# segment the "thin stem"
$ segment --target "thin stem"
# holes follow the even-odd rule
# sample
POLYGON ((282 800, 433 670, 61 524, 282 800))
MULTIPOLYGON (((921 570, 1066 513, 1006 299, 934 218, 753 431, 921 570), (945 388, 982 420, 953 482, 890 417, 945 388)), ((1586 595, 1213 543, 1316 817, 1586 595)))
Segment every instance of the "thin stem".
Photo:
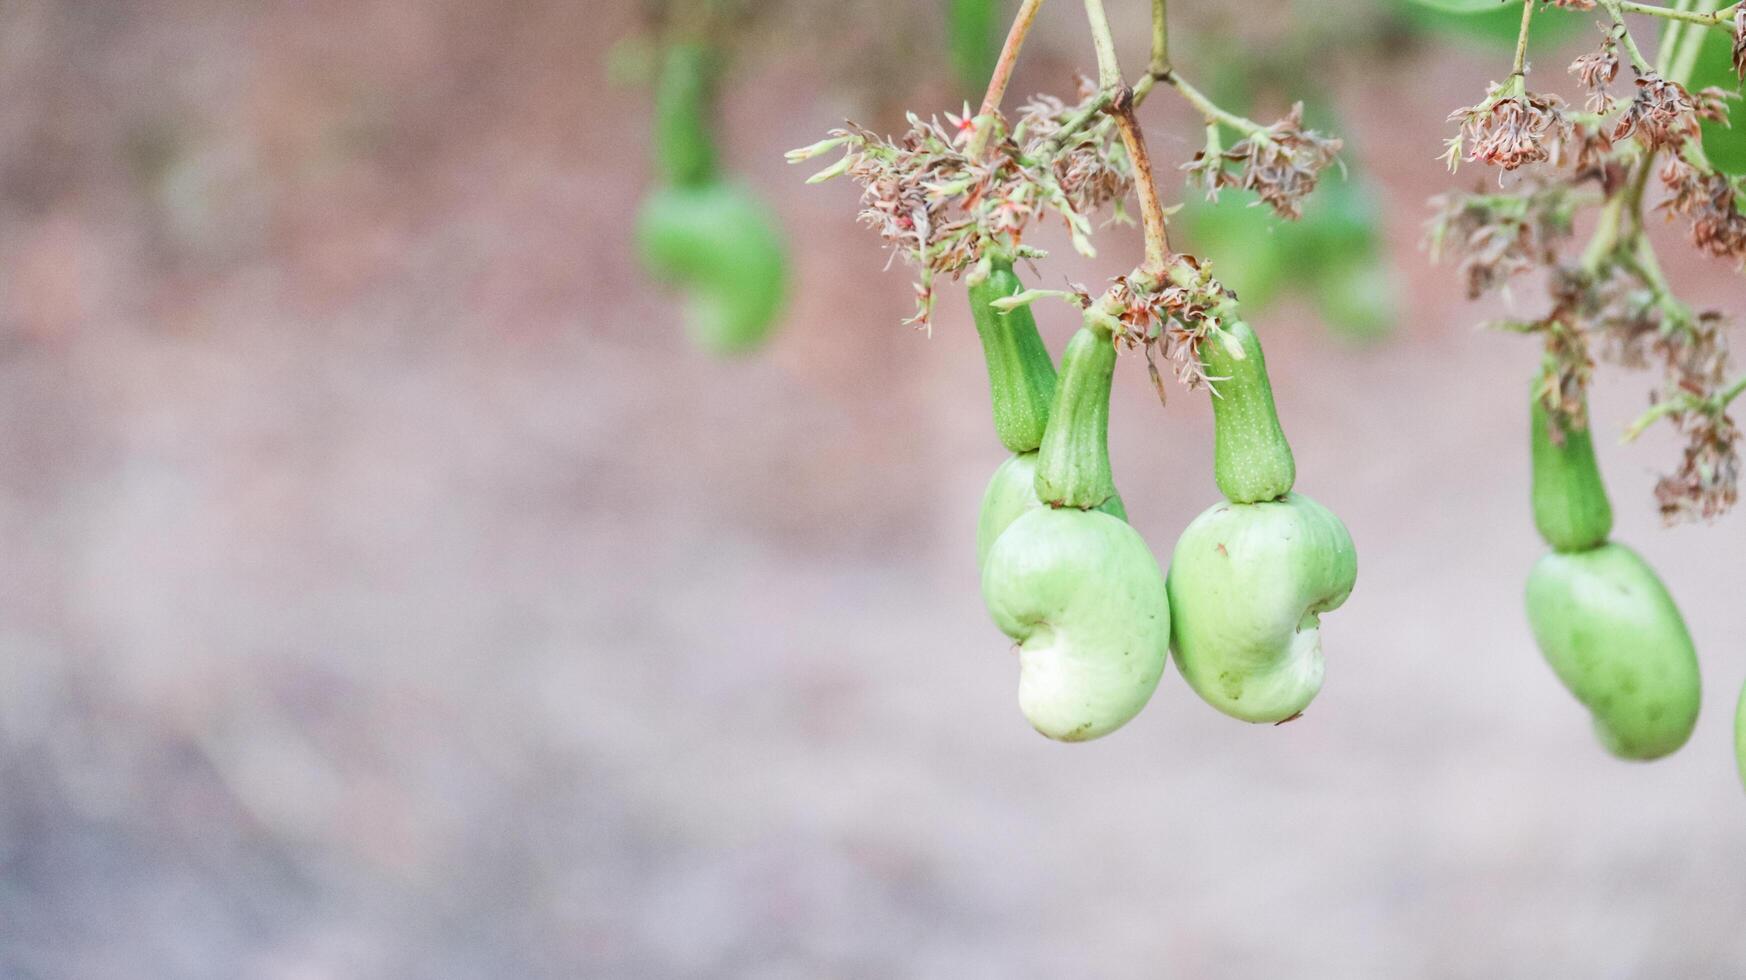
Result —
POLYGON ((1152 43, 1148 77, 1155 77, 1167 74, 1171 69, 1168 40, 1167 7, 1168 0, 1152 0, 1152 43))
POLYGON ((1220 123, 1246 134, 1253 134, 1265 128, 1253 121, 1226 111, 1214 103, 1210 99, 1175 72, 1171 71, 1162 80, 1169 84, 1179 92, 1207 121, 1220 123))
POLYGON ((1726 27, 1726 22, 1742 4, 1736 3, 1718 11, 1706 12, 1696 12, 1685 9, 1683 4, 1675 7, 1666 7, 1627 0, 1620 0, 1618 6, 1625 12, 1660 17, 1669 20, 1714 27, 1726 27))
POLYGON ((988 116, 998 111, 1011 78, 1020 51, 1044 0, 1023 0, 1004 42, 979 110, 979 115, 988 116))
POLYGON ((1618 34, 1634 67, 1640 75, 1654 74, 1653 67, 1643 56, 1625 22, 1622 7, 1623 0, 1601 0, 1615 24, 1619 29, 1618 34))
POLYGON ((1514 54, 1512 69, 1512 76, 1519 78, 1525 78, 1526 59, 1530 30, 1530 26, 1535 7, 1534 0, 1523 0, 1523 12, 1514 54))
POLYGON ((1130 94, 1121 104, 1117 117, 1125 145, 1133 166, 1136 192, 1139 199, 1145 235, 1145 256, 1143 271, 1155 277, 1161 275, 1167 267, 1171 253, 1165 215, 1154 181, 1147 145, 1134 113, 1130 94))
POLYGON ((1746 391, 1746 376, 1742 376, 1720 394, 1719 398, 1721 406, 1725 408, 1734 400, 1746 391))
POLYGON ((1102 0, 1083 0, 1098 60, 1100 92, 1112 93, 1106 110, 1116 118, 1133 169, 1136 194, 1139 200, 1145 236, 1145 258, 1142 271, 1154 277, 1161 276, 1168 267, 1170 252, 1165 214, 1158 195, 1147 146, 1133 110, 1133 91, 1123 80, 1114 44, 1102 0))
POLYGON ((1085 8, 1091 32, 1099 70, 1099 90, 1113 90, 1122 86, 1123 82, 1115 49, 1114 41, 1103 5, 1101 0, 1085 0, 1085 8))

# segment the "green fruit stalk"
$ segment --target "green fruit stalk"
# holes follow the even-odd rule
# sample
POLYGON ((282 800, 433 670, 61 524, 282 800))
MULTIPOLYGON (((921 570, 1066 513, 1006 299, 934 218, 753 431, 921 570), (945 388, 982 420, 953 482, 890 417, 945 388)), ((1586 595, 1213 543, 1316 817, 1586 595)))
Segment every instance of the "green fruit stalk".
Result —
POLYGON ((1736 710, 1735 725, 1735 734, 1737 763, 1743 786, 1746 786, 1746 685, 1743 685, 1739 702, 1736 710))
POLYGON ((685 323, 698 346, 717 354, 737 354, 755 349, 768 338, 786 302, 789 266, 782 238, 762 203, 737 184, 711 183, 699 186, 660 188, 647 198, 638 216, 636 239, 644 266, 654 278, 679 286, 685 294, 685 323))
POLYGON ((1038 331, 1033 314, 1027 305, 1005 312, 989 304, 1024 291, 1008 257, 991 256, 988 274, 971 283, 968 291, 972 314, 985 354, 996 433, 1002 444, 1014 454, 1034 451, 1041 445, 1057 383, 1054 365, 1038 331))
POLYGON ((1223 337, 1208 339, 1202 348, 1202 362, 1213 381, 1215 426, 1215 479, 1226 499, 1201 514, 1183 532, 1175 549, 1166 585, 1172 613, 1172 650, 1179 669, 1200 698, 1230 716, 1254 723, 1278 723, 1298 716, 1320 690, 1325 670, 1320 635, 1320 616, 1342 605, 1356 583, 1356 551, 1344 524, 1331 512, 1305 495, 1292 493, 1296 464, 1278 420, 1260 343, 1248 325, 1235 320, 1225 327, 1223 337))
POLYGON ((1599 471, 1588 426, 1576 427, 1574 420, 1556 423, 1540 397, 1533 397, 1531 412, 1532 512, 1539 535, 1556 550, 1570 552, 1589 550, 1607 542, 1613 521, 1610 503, 1599 471))
POLYGON ((651 193, 640 208, 634 233, 640 257, 650 276, 683 292, 686 326, 695 343, 713 354, 738 354, 761 347, 774 328, 787 299, 788 261, 782 237, 768 208, 744 188, 719 178, 710 121, 713 110, 717 55, 709 46, 691 42, 674 42, 666 48, 655 95, 653 131, 656 170, 664 184, 651 193))
POLYGON ((982 581, 984 599, 997 625, 1020 645, 1020 709, 1038 732, 1060 741, 1084 741, 1110 733, 1134 717, 1152 696, 1168 658, 1171 616, 1162 572, 1142 537, 1123 520, 1094 508, 1118 506, 1107 456, 1108 398, 1116 353, 1108 329, 1087 325, 1069 343, 1039 452, 1015 456, 997 475, 985 500, 978 544, 985 547, 982 581), (1032 471, 1032 495, 1026 499, 1017 485, 1027 469, 1032 471))
POLYGON ((1279 499, 1292 489, 1295 479, 1295 460, 1278 420, 1265 359, 1257 336, 1247 324, 1237 320, 1226 327, 1223 338, 1209 338, 1202 346, 1202 359, 1207 375, 1214 379, 1212 404, 1215 417, 1215 480, 1220 490, 1231 503, 1245 504, 1279 499))
POLYGON ((1536 528, 1553 550, 1541 558, 1530 573, 1526 591, 1527 614, 1538 648, 1564 686, 1590 711, 1599 742, 1615 756, 1637 760, 1657 759, 1682 747, 1694 729, 1701 702, 1701 682, 1695 648, 1679 611, 1655 572, 1632 550, 1607 540, 1613 519, 1589 434, 1569 420, 1554 420, 1538 396, 1544 377, 1536 387, 1531 411, 1532 501, 1536 528))
POLYGON ((716 54, 706 45, 690 42, 676 42, 667 47, 656 84, 653 132, 657 172, 666 184, 682 187, 706 184, 715 178, 717 164, 710 117, 714 104, 714 90, 717 71, 716 54))

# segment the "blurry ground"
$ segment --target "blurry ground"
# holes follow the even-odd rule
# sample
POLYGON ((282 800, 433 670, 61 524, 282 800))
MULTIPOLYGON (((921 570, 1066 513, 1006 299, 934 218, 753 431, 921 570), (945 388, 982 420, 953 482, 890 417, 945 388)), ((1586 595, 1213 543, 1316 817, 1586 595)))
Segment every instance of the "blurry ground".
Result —
MULTIPOLYGON (((1624 538, 1649 555, 1683 605, 1708 670, 1705 715, 1690 747, 1653 767, 1612 762, 1529 644, 1519 588, 1539 549, 1527 516, 1523 392, 1532 345, 1473 331, 1481 317, 1415 250, 1447 113, 1500 67, 1468 57, 1346 84, 1358 145, 1383 186, 1412 305, 1392 345, 1355 351, 1291 308, 1261 324, 1304 489, 1345 516, 1363 555, 1358 592, 1326 625, 1329 683, 1304 720, 1273 730, 1216 715, 1169 673, 1147 713, 1107 741, 1065 748, 1034 735, 1015 709, 1013 657, 982 611, 972 555, 975 506, 1000 450, 989 434, 978 350, 954 295, 931 341, 900 326, 909 288, 851 219, 851 187, 803 188, 778 156, 858 109, 801 67, 763 66, 744 76, 728 108, 732 160, 784 213, 802 284, 787 331, 765 356, 724 365, 694 354, 626 256, 627 224, 644 181, 641 93, 602 84, 603 46, 631 24, 614 4, 394 1, 249 4, 183 2, 0 5, 0 646, 0 975, 10 978, 843 977, 1735 977, 1746 971, 1746 808, 1728 756, 1728 715, 1746 665, 1740 516, 1706 529, 1659 530, 1647 491, 1670 446, 1603 447, 1624 538)), ((1121 368, 1112 449, 1133 521, 1160 553, 1213 495, 1204 399, 1182 395, 1161 413, 1137 364, 1121 368)), ((1681 248, 1677 278, 1711 302, 1738 295, 1738 281, 1681 248)), ((1642 382, 1605 376, 1597 414, 1613 432, 1639 408, 1642 382)), ((1181 160, 1194 127, 1150 107, 1160 156, 1181 160)), ((1014 89, 1063 88, 1070 61, 1038 55, 1014 89)), ((1072 57, 1074 12, 1061 5, 1043 26, 1072 57)), ((1066 261, 1058 268, 1088 282, 1118 266, 1066 261)), ((1045 331, 1059 346, 1069 325, 1051 309, 1045 331)), ((1119 233, 1104 254, 1138 254, 1119 233)))

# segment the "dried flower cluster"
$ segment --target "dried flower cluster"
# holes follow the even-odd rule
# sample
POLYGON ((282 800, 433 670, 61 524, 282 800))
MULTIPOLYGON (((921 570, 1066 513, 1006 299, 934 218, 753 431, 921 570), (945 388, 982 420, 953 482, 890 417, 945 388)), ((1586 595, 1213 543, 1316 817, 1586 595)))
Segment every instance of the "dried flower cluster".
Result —
POLYGON ((1737 77, 1746 82, 1746 6, 1741 6, 1736 9, 1733 28, 1733 42, 1731 54, 1731 62, 1737 77))
POLYGON ((1107 126, 1091 126, 1063 136, 1062 120, 1068 111, 1057 99, 1035 98, 1010 133, 1000 118, 985 120, 987 149, 976 156, 970 152, 979 121, 947 113, 946 124, 909 115, 910 130, 890 140, 852 123, 830 133, 825 141, 790 154, 790 160, 803 160, 840 146, 845 156, 814 179, 847 175, 863 187, 861 219, 918 270, 916 323, 929 323, 935 276, 957 278, 980 258, 990 240, 1017 251, 1027 228, 1052 212, 1064 221, 1078 250, 1090 256, 1091 216, 1101 207, 1121 200, 1132 187, 1132 172, 1118 136, 1107 126))
POLYGON ((1447 141, 1444 158, 1453 172, 1464 151, 1467 161, 1489 163, 1509 172, 1527 164, 1545 161, 1550 157, 1550 143, 1564 134, 1566 127, 1562 100, 1555 96, 1523 92, 1512 95, 1505 95, 1506 87, 1494 84, 1489 87, 1486 98, 1476 105, 1461 108, 1450 114, 1449 121, 1460 121, 1459 133, 1447 141))
POLYGON ((1206 385, 1209 380, 1200 356, 1200 345, 1217 334, 1222 323, 1234 314, 1234 295, 1212 276, 1211 267, 1188 255, 1179 255, 1174 259, 1173 273, 1157 284, 1136 276, 1117 276, 1099 305, 1112 310, 1121 328, 1114 332, 1124 344, 1143 350, 1153 382, 1161 401, 1165 399, 1165 388, 1156 362, 1160 357, 1170 364, 1175 379, 1190 390, 1206 385))
POLYGON ((1471 300, 1503 285, 1520 273, 1556 263, 1560 249, 1570 237, 1575 206, 1570 189, 1560 184, 1545 184, 1522 194, 1445 194, 1432 200, 1437 212, 1432 221, 1429 239, 1433 260, 1440 260, 1445 252, 1460 257, 1459 270, 1467 285, 1467 295, 1471 300))
POLYGON ((1210 200, 1216 200, 1220 188, 1237 188, 1254 191, 1262 201, 1282 217, 1294 220, 1300 217, 1302 202, 1313 190, 1322 172, 1335 161, 1343 141, 1302 127, 1303 104, 1297 103, 1288 115, 1269 126, 1249 134, 1226 150, 1210 144, 1183 167, 1189 173, 1190 184, 1204 188, 1210 200))
MULTIPOLYGON (((1694 93, 1680 82, 1639 68, 1630 99, 1615 98, 1608 90, 1621 71, 1619 44, 1630 40, 1615 26, 1597 49, 1574 60, 1569 70, 1588 94, 1583 111, 1571 111, 1555 96, 1528 92, 1523 74, 1488 89, 1485 100, 1450 115, 1460 126, 1445 155, 1452 169, 1462 158, 1511 171, 1528 166, 1531 176, 1510 193, 1445 195, 1438 199, 1428 235, 1434 256, 1457 255, 1470 298, 1497 289, 1525 271, 1547 271, 1550 307, 1537 318, 1497 326, 1542 337, 1548 371, 1540 395, 1559 426, 1582 428, 1583 405, 1596 357, 1630 367, 1657 369, 1662 377, 1635 432, 1657 419, 1667 419, 1685 440, 1679 467, 1657 483, 1656 500, 1667 521, 1715 518, 1737 501, 1739 431, 1726 412, 1739 387, 1727 383, 1728 345, 1720 313, 1695 313, 1670 292, 1641 226, 1646 188, 1657 185, 1666 193, 1658 209, 1689 221, 1693 243, 1709 256, 1746 261, 1746 185, 1712 168, 1701 147, 1702 121, 1728 123, 1728 93, 1714 87, 1694 93), (1599 207, 1594 240, 1577 262, 1564 257, 1578 209, 1599 207)), ((1744 7, 1735 25, 1738 48, 1746 19, 1744 7)), ((1593 4, 1557 4, 1585 9, 1593 4)))

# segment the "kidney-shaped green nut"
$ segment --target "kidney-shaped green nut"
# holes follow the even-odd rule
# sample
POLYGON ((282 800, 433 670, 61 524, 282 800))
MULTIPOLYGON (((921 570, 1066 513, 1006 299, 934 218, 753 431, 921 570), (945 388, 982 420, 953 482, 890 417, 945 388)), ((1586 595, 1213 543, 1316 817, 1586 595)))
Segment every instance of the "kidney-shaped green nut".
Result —
POLYGON ((717 71, 716 54, 703 44, 679 41, 666 48, 656 85, 653 136, 656 166, 668 184, 694 186, 709 182, 715 174, 716 158, 709 118, 713 110, 715 77, 717 71))
POLYGON ((1185 529, 1175 548, 1167 583, 1173 619, 1172 649, 1179 669, 1199 696, 1222 712, 1245 721, 1275 723, 1297 716, 1320 690, 1325 669, 1319 631, 1321 614, 1340 607, 1353 588, 1357 570, 1355 549, 1346 527, 1332 512, 1304 495, 1292 493, 1280 500, 1248 504, 1220 502, 1201 514, 1185 529))
POLYGON ((1656 574, 1633 551, 1614 542, 1581 552, 1552 552, 1539 559, 1527 583, 1527 612, 1538 647, 1564 685, 1590 710, 1599 740, 1612 754, 1629 759, 1653 759, 1672 753, 1686 742, 1696 723, 1702 695, 1696 652, 1680 613, 1656 574))
POLYGON ((639 213, 636 235, 640 253, 650 274, 685 291, 688 329, 699 345, 715 353, 736 353, 754 349, 765 340, 784 306, 787 288, 787 260, 782 239, 766 207, 746 190, 733 184, 708 184, 698 187, 669 187, 652 192, 639 213))
POLYGON ((1248 324, 1234 320, 1223 327, 1224 337, 1210 337, 1201 344, 1201 362, 1212 381, 1215 424, 1215 479, 1221 492, 1233 503, 1251 503, 1278 499, 1290 491, 1295 481, 1295 461, 1278 419, 1260 342, 1248 324))
POLYGON ((1061 741, 1085 741, 1114 731, 1136 715, 1152 696, 1168 657, 1171 611, 1164 590, 1164 576, 1142 537, 1126 523, 1102 512, 1044 508, 1026 511, 995 540, 983 569, 982 586, 985 601, 998 627, 1020 644, 1019 703, 1027 719, 1042 734, 1061 741))
POLYGON ((1023 287, 1007 258, 991 258, 989 274, 968 288, 971 312, 984 349, 997 436, 1009 452, 1022 453, 1036 450, 1042 442, 1056 388, 1056 371, 1028 306, 1002 312, 989 303, 1022 292, 1023 287))
MULTIPOLYGON (((1023 513, 1044 506, 1035 490, 1036 452, 1012 455, 997 468, 989 482, 983 498, 977 529, 978 568, 982 567, 995 540, 1023 513)), ((1127 515, 1118 492, 1096 510, 1126 521, 1127 515)))

